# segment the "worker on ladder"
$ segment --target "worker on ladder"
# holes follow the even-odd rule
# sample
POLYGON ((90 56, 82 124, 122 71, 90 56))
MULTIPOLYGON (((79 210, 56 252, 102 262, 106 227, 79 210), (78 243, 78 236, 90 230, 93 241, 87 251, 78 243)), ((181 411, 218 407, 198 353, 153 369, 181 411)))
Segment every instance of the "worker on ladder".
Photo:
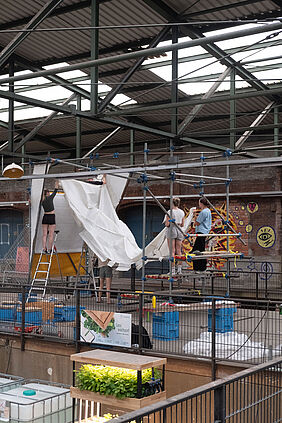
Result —
POLYGON ((42 221, 42 245, 44 253, 50 254, 54 240, 54 235, 56 227, 55 215, 54 204, 53 200, 58 190, 59 183, 56 179, 55 184, 55 189, 51 195, 48 189, 43 190, 43 195, 42 206, 44 210, 44 215, 42 221), (48 249, 47 246, 47 236, 49 233, 48 240, 48 249))

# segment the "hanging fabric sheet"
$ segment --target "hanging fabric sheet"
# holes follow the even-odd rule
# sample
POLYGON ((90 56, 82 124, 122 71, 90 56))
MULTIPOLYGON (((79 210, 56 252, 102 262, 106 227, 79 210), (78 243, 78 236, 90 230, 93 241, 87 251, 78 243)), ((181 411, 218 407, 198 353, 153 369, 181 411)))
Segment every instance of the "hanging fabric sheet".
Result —
POLYGON ((101 186, 92 185, 88 183, 75 180, 63 180, 61 181, 68 204, 72 211, 76 222, 80 229, 79 234, 93 252, 103 261, 110 259, 109 266, 118 265, 118 270, 128 270, 136 257, 140 255, 141 251, 137 244, 133 235, 128 227, 118 217, 114 208, 118 204, 126 183, 126 179, 122 179, 114 176, 107 176, 107 183, 101 186))

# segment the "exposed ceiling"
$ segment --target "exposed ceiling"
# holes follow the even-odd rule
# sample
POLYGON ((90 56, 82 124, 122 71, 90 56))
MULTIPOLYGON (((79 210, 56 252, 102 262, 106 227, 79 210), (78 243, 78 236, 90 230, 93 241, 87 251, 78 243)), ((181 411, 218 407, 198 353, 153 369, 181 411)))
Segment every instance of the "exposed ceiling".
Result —
MULTIPOLYGON (((99 27, 115 26, 115 28, 99 30, 99 58, 107 57, 140 50, 151 44, 161 32, 164 41, 171 38, 171 29, 160 25, 178 22, 179 42, 184 35, 195 39, 214 30, 246 24, 255 19, 271 21, 281 16, 281 1, 227 0, 210 1, 180 0, 99 0, 99 27)), ((46 66, 66 62, 70 64, 80 63, 91 58, 91 30, 81 28, 91 26, 91 1, 63 0, 42 21, 33 32, 20 41, 9 57, 2 65, 1 73, 6 75, 10 58, 15 59, 15 70, 26 69, 39 70, 46 66)), ((105 151, 122 149, 129 150, 130 130, 135 128, 135 138, 136 148, 143 143, 166 145, 171 137, 173 125, 171 116, 176 113, 176 109, 166 109, 141 112, 136 115, 125 115, 136 103, 130 106, 122 107, 107 106, 102 115, 81 117, 81 150, 83 154, 103 140, 117 125, 108 122, 121 122, 124 129, 118 133, 103 147, 105 151), (113 111, 121 115, 112 120, 104 120, 113 111)), ((132 58, 121 62, 99 65, 99 80, 115 89, 133 65, 137 68, 120 88, 119 93, 123 93, 136 101, 138 105, 147 106, 164 105, 176 100, 181 102, 201 97, 189 95, 181 90, 181 84, 171 99, 171 86, 149 69, 142 68, 142 60, 132 58)), ((225 101, 206 104, 184 132, 183 137, 175 137, 175 144, 187 146, 194 140, 207 146, 224 149, 230 146, 230 100, 227 96, 225 101)), ((65 157, 75 157, 78 118, 71 109, 68 115, 55 117, 45 125, 25 144, 26 154, 46 153, 51 151, 55 154, 65 153, 65 157)), ((23 29, 46 4, 45 0, 7 0, 0 3, 0 45, 3 49, 0 56, 15 39, 23 34, 16 30, 23 29)), ((245 98, 236 101, 236 128, 245 128, 251 125, 255 119, 273 99, 276 103, 276 128, 281 120, 280 96, 265 95, 261 97, 245 98)), ((265 83, 256 79, 244 66, 228 56, 212 42, 203 46, 210 56, 221 60, 222 64, 237 69, 238 74, 252 81, 252 90, 263 90, 268 88, 265 83)), ((272 140, 274 116, 272 109, 250 138, 252 143, 272 140)), ((34 119, 30 108, 30 119, 15 123, 15 135, 18 141, 36 127, 41 119, 34 119)), ((183 106, 180 102, 176 119, 181 126, 181 121, 194 110, 192 106, 183 106)), ((1 143, 7 141, 12 127, 3 123, 0 132, 1 143)), ((237 140, 246 129, 236 129, 237 140)), ((32 91, 23 93, 23 95, 32 97, 32 91)), ((57 84, 63 84, 62 80, 57 80, 57 84)), ((83 71, 90 74, 90 68, 83 71)), ((236 92, 246 91, 242 89, 236 92)))

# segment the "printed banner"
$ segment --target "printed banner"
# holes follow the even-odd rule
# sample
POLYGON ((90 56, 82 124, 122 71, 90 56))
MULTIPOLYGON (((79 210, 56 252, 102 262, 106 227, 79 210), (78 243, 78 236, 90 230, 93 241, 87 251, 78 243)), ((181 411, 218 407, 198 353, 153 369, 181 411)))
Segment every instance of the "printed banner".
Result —
POLYGON ((83 342, 116 346, 131 347, 131 314, 119 313, 103 311, 87 310, 82 310, 81 315, 81 333, 80 340, 83 342))

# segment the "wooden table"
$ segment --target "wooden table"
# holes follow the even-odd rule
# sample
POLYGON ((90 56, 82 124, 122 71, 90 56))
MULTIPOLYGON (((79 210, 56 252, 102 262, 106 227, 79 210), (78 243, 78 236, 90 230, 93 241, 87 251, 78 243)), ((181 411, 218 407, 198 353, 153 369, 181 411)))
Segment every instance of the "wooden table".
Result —
POLYGON ((76 398, 81 400, 92 401, 109 405, 127 410, 135 410, 162 400, 166 398, 166 392, 164 388, 165 365, 167 361, 166 358, 148 356, 104 350, 96 349, 94 350, 88 351, 71 355, 70 358, 73 362, 74 370, 75 372, 75 363, 83 363, 110 366, 135 370, 137 371, 137 398, 129 398, 119 399, 113 396, 107 396, 94 392, 82 390, 75 387, 71 387, 71 394, 72 398, 76 398), (163 371, 162 380, 162 391, 152 395, 142 398, 142 370, 158 367, 162 366, 163 371))

